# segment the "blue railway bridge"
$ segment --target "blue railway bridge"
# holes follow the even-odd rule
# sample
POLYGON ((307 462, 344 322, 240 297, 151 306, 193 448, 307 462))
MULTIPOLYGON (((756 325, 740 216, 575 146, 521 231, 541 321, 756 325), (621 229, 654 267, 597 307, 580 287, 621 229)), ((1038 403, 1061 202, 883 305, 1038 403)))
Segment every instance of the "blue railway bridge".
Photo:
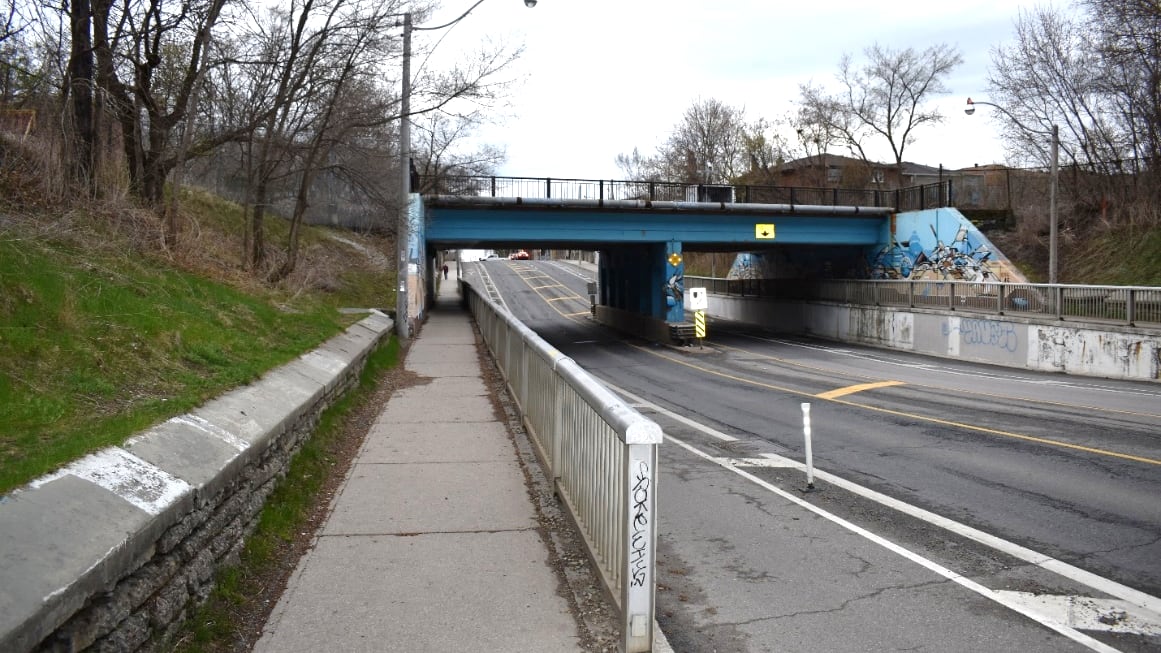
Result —
POLYGON ((916 220, 929 227, 939 242, 941 229, 948 232, 945 242, 952 242, 970 223, 951 207, 951 182, 894 191, 708 185, 539 178, 481 177, 426 178, 422 186, 435 191, 411 195, 410 267, 420 278, 411 283, 433 293, 437 252, 456 249, 572 249, 598 252, 597 319, 616 328, 659 340, 677 338, 686 322, 683 302, 684 254, 688 252, 736 252, 754 255, 766 262, 763 275, 787 278, 890 276, 908 254, 897 233, 900 215, 911 215, 906 228, 917 233, 916 220))

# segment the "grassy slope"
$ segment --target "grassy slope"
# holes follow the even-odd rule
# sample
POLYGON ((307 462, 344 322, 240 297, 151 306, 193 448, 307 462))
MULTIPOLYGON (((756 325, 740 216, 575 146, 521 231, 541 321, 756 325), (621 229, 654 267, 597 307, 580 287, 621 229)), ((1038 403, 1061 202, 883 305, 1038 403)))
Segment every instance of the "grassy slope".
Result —
MULTIPOLYGON (((14 218, 15 206, 0 206, 0 493, 4 493, 87 452, 118 443, 145 427, 186 411, 293 358, 342 330, 358 317, 340 315, 338 306, 391 306, 389 271, 370 253, 393 251, 389 244, 343 231, 338 241, 322 229, 310 228, 304 238, 298 274, 276 288, 257 283, 237 266, 242 220, 238 207, 194 191, 183 198, 184 230, 178 256, 166 256, 143 235, 157 235, 157 226, 150 216, 130 211, 103 216, 73 212, 14 218)), ((285 225, 272 219, 270 236, 277 252, 285 233, 285 225)))
POLYGON ((1161 228, 1121 227, 1091 235, 1080 242, 1072 243, 1061 251, 1062 267, 1066 273, 1063 277, 1067 282, 1107 285, 1161 286, 1161 228))

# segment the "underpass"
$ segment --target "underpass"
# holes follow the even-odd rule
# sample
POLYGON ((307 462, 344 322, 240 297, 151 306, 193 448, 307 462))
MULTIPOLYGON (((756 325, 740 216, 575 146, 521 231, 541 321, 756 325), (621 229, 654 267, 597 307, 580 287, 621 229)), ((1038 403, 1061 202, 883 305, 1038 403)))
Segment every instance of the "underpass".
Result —
POLYGON ((925 646, 942 650, 1149 650, 1157 646, 1158 540, 1160 517, 1157 506, 1161 396, 1154 385, 1021 373, 771 334, 747 325, 715 323, 705 347, 669 347, 623 338, 589 318, 586 280, 569 264, 538 261, 524 263, 490 262, 464 271, 466 281, 488 276, 515 315, 663 426, 658 575, 658 621, 676 650, 788 650, 810 646, 846 650, 925 646), (816 489, 805 493, 800 404, 814 404, 816 489), (839 394, 833 392, 884 381, 894 384, 839 394))

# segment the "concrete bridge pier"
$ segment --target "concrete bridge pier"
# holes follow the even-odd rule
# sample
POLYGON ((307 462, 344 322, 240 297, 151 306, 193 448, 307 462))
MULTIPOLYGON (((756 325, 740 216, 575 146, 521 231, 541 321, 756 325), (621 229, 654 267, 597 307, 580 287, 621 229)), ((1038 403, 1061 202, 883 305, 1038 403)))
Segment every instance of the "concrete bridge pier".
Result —
POLYGON ((671 327, 684 324, 684 266, 681 241, 614 246, 600 251, 598 275, 600 292, 595 314, 598 321, 619 330, 660 342, 681 343, 680 330, 671 327))

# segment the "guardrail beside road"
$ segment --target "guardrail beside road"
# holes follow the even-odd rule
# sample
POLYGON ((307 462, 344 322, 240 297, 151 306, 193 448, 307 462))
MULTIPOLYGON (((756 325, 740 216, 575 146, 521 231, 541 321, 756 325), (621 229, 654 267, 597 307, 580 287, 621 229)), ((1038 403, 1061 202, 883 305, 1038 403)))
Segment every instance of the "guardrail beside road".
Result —
POLYGON ((726 295, 768 297, 784 300, 829 301, 859 305, 943 309, 997 315, 1016 315, 1070 321, 1086 321, 1129 325, 1161 325, 1161 287, 1107 286, 930 280, 804 280, 728 279, 685 276, 685 287, 704 287, 711 293, 726 295))
POLYGON ((708 292, 708 313, 711 317, 759 325, 772 330, 1016 368, 1110 378, 1161 381, 1161 288, 919 281, 868 281, 730 280, 686 276, 686 288, 705 287, 708 292))
POLYGON ((557 493, 585 541, 588 551, 622 616, 622 651, 647 652, 653 649, 655 597, 657 450, 662 441, 661 427, 632 409, 576 364, 467 283, 460 282, 479 327, 520 408, 525 425, 557 493))

